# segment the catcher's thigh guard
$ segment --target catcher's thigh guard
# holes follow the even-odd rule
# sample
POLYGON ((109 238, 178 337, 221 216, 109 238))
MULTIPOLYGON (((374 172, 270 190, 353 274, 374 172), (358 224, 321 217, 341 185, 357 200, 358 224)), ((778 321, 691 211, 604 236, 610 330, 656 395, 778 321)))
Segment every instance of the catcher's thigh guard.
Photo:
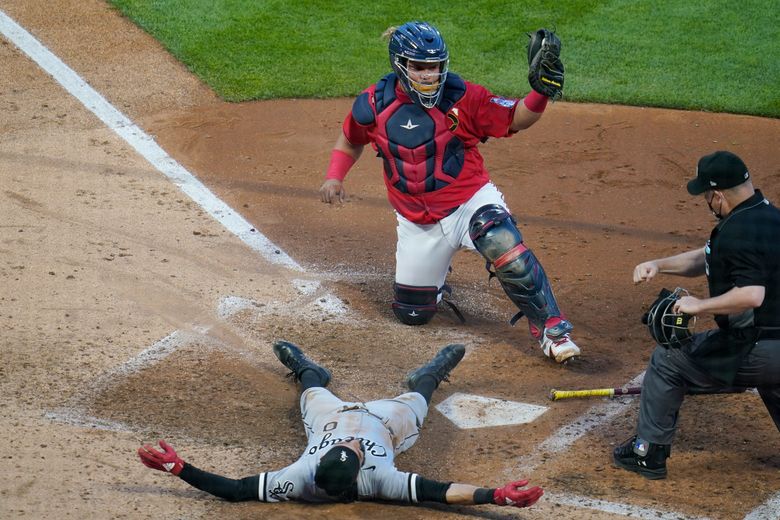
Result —
POLYGON ((497 277, 507 295, 527 318, 532 326, 537 328, 539 332, 544 331, 545 323, 549 318, 560 316, 560 311, 543 268, 532 252, 524 246, 522 236, 512 216, 501 205, 491 204, 479 208, 471 218, 469 227, 470 237, 476 248, 487 260, 489 271, 491 264, 494 270, 490 272, 497 277))
POLYGON ((395 298, 392 304, 393 311, 396 317, 403 323, 409 325, 421 325, 429 322, 433 317, 437 309, 438 300, 440 292, 439 288, 434 286, 421 287, 394 283, 394 294, 395 298))

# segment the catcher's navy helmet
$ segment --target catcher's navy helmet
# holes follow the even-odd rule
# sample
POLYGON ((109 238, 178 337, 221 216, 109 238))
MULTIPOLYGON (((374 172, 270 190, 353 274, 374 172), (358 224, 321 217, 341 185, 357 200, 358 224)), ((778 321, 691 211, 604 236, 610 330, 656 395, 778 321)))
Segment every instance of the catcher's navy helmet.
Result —
POLYGON ((686 290, 678 287, 673 291, 662 289, 658 297, 646 314, 642 318, 642 322, 647 325, 651 336, 658 344, 667 347, 679 348, 692 341, 693 331, 695 327, 696 317, 691 315, 675 312, 673 308, 675 303, 679 298, 689 294, 686 290))
POLYGON ((390 37, 389 46, 389 54, 391 65, 406 92, 414 102, 428 108, 435 107, 441 95, 448 69, 449 54, 446 43, 437 29, 426 22, 412 21, 397 28, 390 37), (421 83, 410 79, 408 69, 408 61, 439 64, 438 76, 434 77, 430 82, 421 83))

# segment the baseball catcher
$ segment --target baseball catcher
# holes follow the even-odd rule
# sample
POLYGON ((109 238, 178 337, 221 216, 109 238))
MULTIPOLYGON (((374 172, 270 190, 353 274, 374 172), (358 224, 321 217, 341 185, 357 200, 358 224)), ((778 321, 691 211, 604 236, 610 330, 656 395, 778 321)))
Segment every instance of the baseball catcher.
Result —
POLYGON ((500 190, 492 182, 477 146, 490 138, 507 138, 534 125, 542 116, 550 99, 559 99, 563 88, 563 66, 560 59, 561 42, 554 33, 542 28, 531 35, 528 50, 530 92, 520 100, 493 95, 486 87, 467 81, 449 70, 449 50, 441 33, 429 23, 414 20, 390 31, 388 49, 391 72, 363 91, 355 100, 335 144, 320 195, 324 203, 344 201, 344 178, 369 144, 383 162, 383 177, 389 201, 397 216, 397 244, 392 309, 397 319, 407 325, 424 325, 432 319, 449 291, 445 282, 454 256, 461 248, 478 252, 519 311, 511 323, 525 315, 530 332, 545 355, 561 364, 581 354, 571 335, 573 326, 559 306, 542 264, 526 242, 500 190))
POLYGON ((196 488, 230 501, 250 501, 276 502, 293 500, 308 502, 349 502, 357 500, 384 500, 408 503, 429 502, 468 505, 492 504, 502 506, 529 507, 544 494, 540 487, 526 488, 528 480, 513 481, 499 488, 487 488, 428 479, 416 473, 399 471, 394 464, 394 457, 411 447, 416 441, 434 391, 464 357, 465 347, 459 344, 447 345, 429 362, 411 373, 406 382, 410 391, 394 398, 367 402, 344 402, 326 389, 332 373, 311 360, 294 344, 278 340, 273 348, 275 354, 302 385, 300 404, 308 445, 299 459, 287 467, 236 480, 203 471, 186 462, 163 440, 159 441, 160 450, 147 444, 137 450, 140 460, 147 467, 175 475, 196 488))

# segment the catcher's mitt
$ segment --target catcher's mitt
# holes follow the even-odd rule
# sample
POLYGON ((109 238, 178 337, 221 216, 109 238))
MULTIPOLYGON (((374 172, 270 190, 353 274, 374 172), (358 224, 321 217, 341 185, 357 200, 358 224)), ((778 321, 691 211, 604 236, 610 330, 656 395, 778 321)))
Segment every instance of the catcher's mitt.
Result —
POLYGON ((642 323, 647 325, 651 336, 658 344, 666 347, 679 348, 691 341, 697 317, 687 314, 674 312, 673 308, 676 301, 681 297, 688 294, 686 290, 678 287, 673 291, 663 288, 657 298, 648 311, 642 318, 642 323))
POLYGON ((534 90, 554 101, 561 98, 564 84, 564 66, 560 59, 561 41, 553 31, 543 28, 533 33, 529 33, 528 54, 529 71, 528 75, 529 83, 534 90))

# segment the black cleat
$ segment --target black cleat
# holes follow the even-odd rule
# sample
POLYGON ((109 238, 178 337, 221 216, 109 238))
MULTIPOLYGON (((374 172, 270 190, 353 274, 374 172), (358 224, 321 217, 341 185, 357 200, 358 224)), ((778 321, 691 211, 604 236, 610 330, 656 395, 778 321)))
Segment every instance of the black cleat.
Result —
POLYGON ((432 360, 410 373, 407 379, 407 385, 413 392, 422 377, 426 376, 430 376, 435 379, 437 387, 443 380, 447 380, 449 373, 454 369, 464 356, 465 352, 465 346, 461 344, 451 344, 440 350, 432 360))
POLYGON ((305 355, 299 347, 287 341, 279 340, 274 343, 273 350, 279 361, 290 370, 296 381, 300 381, 302 373, 306 370, 311 370, 318 374, 322 383, 321 387, 326 387, 332 377, 330 371, 316 364, 305 355))
POLYGON ((638 473, 644 477, 653 480, 666 478, 667 474, 666 459, 670 456, 671 446, 667 445, 654 444, 634 436, 621 445, 614 449, 613 454, 614 463, 617 467, 638 473))

